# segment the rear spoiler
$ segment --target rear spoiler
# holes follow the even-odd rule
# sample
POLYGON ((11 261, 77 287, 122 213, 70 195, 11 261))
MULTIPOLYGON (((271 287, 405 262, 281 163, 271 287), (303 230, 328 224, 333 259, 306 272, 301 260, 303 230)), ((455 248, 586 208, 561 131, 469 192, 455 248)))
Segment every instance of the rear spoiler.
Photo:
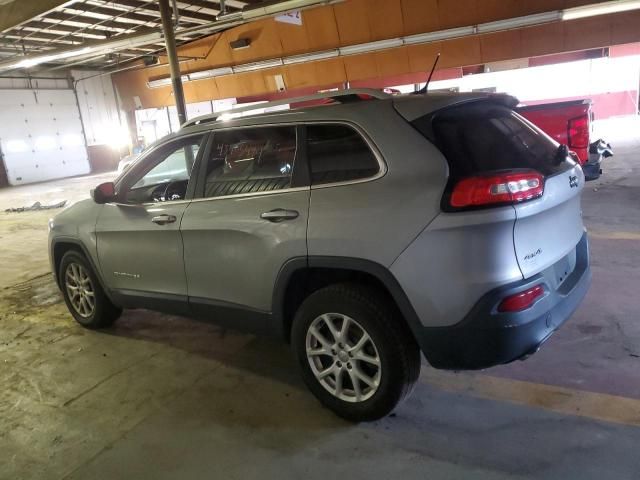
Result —
POLYGON ((468 103, 483 101, 487 101, 495 103, 514 109, 519 105, 519 100, 512 96, 505 94, 497 94, 481 92, 473 92, 471 93, 430 93, 422 95, 418 95, 394 97, 393 101, 394 107, 401 116, 410 122, 443 109, 468 103))

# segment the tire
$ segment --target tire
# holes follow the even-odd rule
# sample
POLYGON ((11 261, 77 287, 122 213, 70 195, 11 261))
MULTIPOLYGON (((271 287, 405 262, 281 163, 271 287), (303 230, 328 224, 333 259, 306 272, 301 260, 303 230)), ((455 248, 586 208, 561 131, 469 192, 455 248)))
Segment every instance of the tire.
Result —
POLYGON ((65 302, 74 319, 85 328, 96 329, 109 327, 122 314, 122 309, 114 305, 107 297, 95 273, 84 255, 77 251, 67 251, 62 259, 58 273, 59 284, 61 288, 65 302), (81 296, 85 300, 78 300, 81 296))
POLYGON ((344 419, 355 422, 377 420, 391 413, 399 403, 409 395, 418 379, 420 370, 420 351, 409 329, 383 292, 356 284, 336 284, 321 289, 313 293, 302 303, 295 316, 292 328, 292 346, 305 383, 322 404, 344 419), (348 326, 345 337, 340 335, 346 322, 348 326), (335 329, 331 333, 330 323, 335 329))

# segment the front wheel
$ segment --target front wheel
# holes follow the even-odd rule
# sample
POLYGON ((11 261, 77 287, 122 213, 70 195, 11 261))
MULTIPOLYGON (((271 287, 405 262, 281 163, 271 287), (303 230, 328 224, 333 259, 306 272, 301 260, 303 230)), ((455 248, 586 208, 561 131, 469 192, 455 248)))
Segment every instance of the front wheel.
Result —
POLYGON ((108 327, 120 316, 122 310, 111 303, 106 295, 89 263, 81 253, 76 251, 69 251, 62 258, 59 270, 59 281, 65 302, 70 312, 77 322, 87 328, 94 329, 108 327))
POLYGON ((418 378, 420 369, 420 355, 418 347, 402 318, 398 316, 383 293, 375 289, 353 284, 341 284, 330 286, 314 292, 302 304, 295 317, 292 332, 292 344, 306 384, 319 400, 338 415, 350 421, 372 421, 386 416, 409 394, 418 378))

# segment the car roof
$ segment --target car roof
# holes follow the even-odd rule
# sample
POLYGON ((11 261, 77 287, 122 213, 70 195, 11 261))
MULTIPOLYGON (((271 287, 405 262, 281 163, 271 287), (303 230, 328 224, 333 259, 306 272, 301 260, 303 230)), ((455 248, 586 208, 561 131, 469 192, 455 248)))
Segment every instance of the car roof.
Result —
MULTIPOLYGON (((492 101, 513 108, 518 104, 518 100, 509 95, 480 92, 461 93, 453 92, 436 92, 424 94, 387 95, 376 98, 363 99, 346 103, 330 103, 255 114, 231 119, 220 119, 221 114, 201 117, 204 121, 195 125, 188 125, 172 136, 177 137, 186 134, 213 130, 264 125, 300 123, 324 121, 348 121, 353 118, 362 118, 363 111, 379 110, 380 114, 388 113, 390 109, 394 109, 408 121, 412 121, 420 117, 448 107, 475 101, 492 101)), ((255 110, 269 108, 269 103, 255 105, 255 110)))

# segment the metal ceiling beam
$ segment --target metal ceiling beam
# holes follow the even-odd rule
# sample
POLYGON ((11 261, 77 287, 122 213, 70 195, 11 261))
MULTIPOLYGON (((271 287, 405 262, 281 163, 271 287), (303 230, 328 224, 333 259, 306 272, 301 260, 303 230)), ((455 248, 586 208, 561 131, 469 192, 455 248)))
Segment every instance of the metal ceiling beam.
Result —
POLYGON ((245 1, 231 0, 178 0, 177 3, 184 6, 183 8, 189 9, 192 7, 214 11, 216 15, 220 13, 221 7, 221 3, 226 3, 226 7, 227 13, 241 10, 244 8, 249 8, 253 5, 264 2, 261 0, 249 0, 245 1))
MULTIPOLYGON (((90 38, 99 40, 103 38, 92 36, 86 37, 81 33, 69 33, 63 38, 58 34, 40 30, 32 31, 21 30, 14 32, 12 31, 5 34, 4 38, 10 39, 19 43, 21 38, 24 36, 19 33, 28 34, 28 40, 36 42, 51 42, 67 44, 79 44, 90 38)), ((92 31, 87 31, 90 36, 92 31)))
POLYGON ((182 1, 178 1, 178 3, 189 4, 189 5, 201 8, 206 8, 212 10, 219 11, 220 10, 219 6, 219 2, 210 1, 206 0, 186 0, 182 1))
MULTIPOLYGON (((220 0, 178 0, 178 3, 188 4, 197 7, 210 9, 220 11, 220 0)), ((247 1, 240 1, 226 0, 227 7, 227 11, 240 10, 251 3, 247 1)))
POLYGON ((87 39, 104 39, 109 38, 112 34, 112 32, 102 30, 94 30, 96 29, 79 31, 77 29, 66 27, 53 27, 49 24, 44 23, 45 26, 48 25, 53 28, 45 28, 31 25, 31 23, 22 25, 19 29, 14 29, 8 32, 4 35, 5 37, 16 36, 24 36, 28 35, 30 39, 33 35, 42 33, 57 36, 55 37, 66 36, 74 36, 87 39))
POLYGON ((217 2, 208 1, 202 0, 200 1, 196 0, 192 1, 188 0, 184 0, 182 1, 178 0, 177 3, 181 10, 184 9, 189 12, 198 11, 204 14, 212 15, 217 16, 220 10, 217 2), (204 10, 208 10, 208 12, 202 11, 204 10))
MULTIPOLYGON (((66 34, 72 34, 78 30, 78 28, 58 23, 52 23, 44 21, 31 20, 20 27, 23 29, 32 28, 36 30, 42 30, 65 33, 66 34)), ((113 34, 113 31, 97 27, 85 31, 85 33, 100 35, 106 37, 113 34)))
MULTIPOLYGON (((86 29, 90 30, 94 24, 100 22, 99 28, 108 28, 120 32, 130 30, 140 25, 133 23, 124 23, 120 21, 108 20, 104 21, 93 18, 83 17, 56 11, 48 14, 44 20, 53 20, 62 22, 75 23, 84 26, 80 28, 89 27, 86 29)), ((58 23, 53 23, 50 25, 55 25, 58 23)))
POLYGON ((4 32, 10 29, 20 25, 34 18, 50 12, 56 8, 72 2, 68 0, 51 0, 23 1, 15 0, 12 2, 0 5, 0 32, 4 32))
POLYGON ((106 7, 88 6, 84 6, 81 4, 73 4, 64 9, 64 13, 74 15, 78 18, 90 20, 94 22, 113 17, 119 17, 114 19, 126 24, 145 24, 149 23, 160 24, 160 20, 158 16, 141 13, 125 11, 106 7))
POLYGON ((0 38, 0 47, 5 48, 12 48, 16 54, 21 54, 24 52, 22 50, 23 44, 25 49, 40 49, 43 47, 55 47, 55 45, 51 45, 51 43, 46 43, 27 41, 18 41, 4 38, 0 38))
MULTIPOLYGON (((28 55, 8 61, 0 62, 0 71, 28 68, 39 64, 55 62, 65 59, 78 59, 82 57, 95 56, 107 53, 117 53, 117 51, 150 44, 162 40, 162 34, 153 28, 138 29, 135 33, 115 36, 109 40, 86 42, 79 46, 71 48, 58 49, 37 55, 28 55)), ((295 10, 337 3, 343 0, 285 0, 274 4, 258 4, 255 8, 245 9, 233 18, 220 20, 211 24, 180 28, 175 32, 176 36, 201 34, 205 32, 222 31, 239 25, 295 10)))
POLYGON ((0 53, 4 54, 6 56, 10 56, 12 57, 22 52, 16 48, 10 45, 4 44, 0 44, 0 53))
POLYGON ((136 51, 139 55, 143 55, 151 53, 157 52, 157 49, 150 46, 134 46, 136 47, 131 47, 126 51, 136 51))
MULTIPOLYGON (((156 5, 148 5, 145 1, 137 0, 116 0, 108 2, 111 5, 121 5, 125 7, 138 9, 135 11, 153 16, 156 18, 161 19, 158 12, 154 7, 156 5)), ((182 8, 178 8, 178 12, 181 20, 184 19, 189 19, 198 24, 216 21, 215 15, 206 14, 182 8)))

